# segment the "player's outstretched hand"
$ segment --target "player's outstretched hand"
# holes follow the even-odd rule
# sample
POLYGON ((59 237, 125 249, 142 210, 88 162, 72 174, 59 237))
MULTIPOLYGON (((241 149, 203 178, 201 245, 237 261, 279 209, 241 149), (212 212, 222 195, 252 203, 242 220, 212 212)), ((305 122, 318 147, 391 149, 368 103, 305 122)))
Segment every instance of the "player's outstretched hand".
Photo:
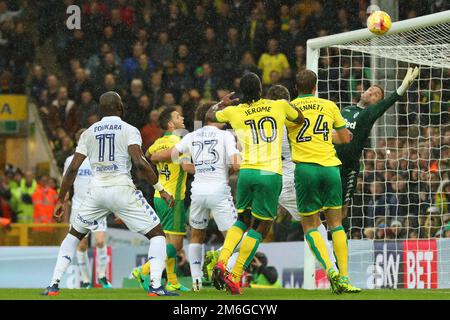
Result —
POLYGON ((64 203, 60 200, 59 199, 57 203, 56 203, 53 215, 55 219, 58 223, 62 221, 62 218, 65 212, 65 207, 64 203))
POLYGON ((220 102, 220 107, 224 107, 229 106, 235 104, 239 102, 239 98, 231 99, 231 98, 235 93, 234 91, 224 96, 220 102))
POLYGON ((418 76, 419 74, 419 68, 417 67, 414 68, 410 67, 407 72, 404 78, 401 86, 397 89, 397 93, 402 96, 411 85, 418 76))
POLYGON ((172 196, 164 190, 162 190, 161 192, 160 190, 160 195, 163 200, 170 208, 172 208, 174 204, 174 200, 172 196))
POLYGON ((404 81, 406 81, 408 82, 408 86, 410 86, 414 80, 418 77, 419 73, 419 69, 420 68, 416 67, 414 69, 410 67, 408 70, 407 74, 405 76, 404 81))

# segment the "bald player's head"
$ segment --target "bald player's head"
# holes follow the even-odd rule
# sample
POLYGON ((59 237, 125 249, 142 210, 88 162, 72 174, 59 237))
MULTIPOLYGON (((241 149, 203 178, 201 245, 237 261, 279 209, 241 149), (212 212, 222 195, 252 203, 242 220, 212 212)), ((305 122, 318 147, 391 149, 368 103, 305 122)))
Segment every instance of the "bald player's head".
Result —
POLYGON ((122 117, 123 115, 123 106, 121 98, 119 94, 113 91, 109 91, 101 95, 99 100, 100 104, 100 109, 102 116, 117 116, 122 117))

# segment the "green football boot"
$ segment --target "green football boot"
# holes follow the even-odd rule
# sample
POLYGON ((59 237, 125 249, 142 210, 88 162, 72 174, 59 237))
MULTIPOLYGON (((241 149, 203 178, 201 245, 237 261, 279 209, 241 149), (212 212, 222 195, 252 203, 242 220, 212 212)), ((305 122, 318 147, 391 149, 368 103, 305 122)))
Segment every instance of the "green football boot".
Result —
POLYGON ((203 272, 203 276, 207 281, 211 281, 212 271, 218 260, 220 255, 220 251, 218 250, 211 250, 206 252, 202 269, 203 272))
POLYGON ((341 287, 344 293, 360 293, 361 291, 361 289, 353 286, 349 283, 349 278, 346 276, 342 276, 339 280, 339 284, 341 287))

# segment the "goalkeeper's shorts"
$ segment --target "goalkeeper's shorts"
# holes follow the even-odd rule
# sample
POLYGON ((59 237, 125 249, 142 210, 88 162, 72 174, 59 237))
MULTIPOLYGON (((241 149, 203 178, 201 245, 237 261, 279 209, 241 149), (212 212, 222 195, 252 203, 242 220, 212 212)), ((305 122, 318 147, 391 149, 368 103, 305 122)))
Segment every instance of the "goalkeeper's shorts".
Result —
POLYGON ((350 202, 353 197, 355 191, 357 186, 357 180, 359 173, 359 167, 355 168, 351 168, 343 167, 343 165, 340 169, 340 173, 342 185, 342 203, 343 205, 350 202))

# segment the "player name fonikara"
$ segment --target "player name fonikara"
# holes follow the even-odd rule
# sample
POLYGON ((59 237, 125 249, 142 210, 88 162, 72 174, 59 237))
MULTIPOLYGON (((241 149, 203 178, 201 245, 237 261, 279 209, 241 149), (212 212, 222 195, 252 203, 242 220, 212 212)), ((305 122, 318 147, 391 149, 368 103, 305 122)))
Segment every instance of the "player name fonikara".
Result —
POLYGON ((270 112, 271 108, 270 106, 263 106, 259 107, 254 107, 249 109, 245 111, 245 113, 247 116, 253 114, 253 113, 262 112, 270 112))
POLYGON ((323 107, 319 105, 315 104, 308 104, 306 105, 298 106, 298 107, 301 111, 312 110, 323 111, 323 107))
POLYGON ((122 129, 120 124, 104 124, 106 125, 97 126, 94 128, 94 132, 105 130, 120 130, 122 129))

